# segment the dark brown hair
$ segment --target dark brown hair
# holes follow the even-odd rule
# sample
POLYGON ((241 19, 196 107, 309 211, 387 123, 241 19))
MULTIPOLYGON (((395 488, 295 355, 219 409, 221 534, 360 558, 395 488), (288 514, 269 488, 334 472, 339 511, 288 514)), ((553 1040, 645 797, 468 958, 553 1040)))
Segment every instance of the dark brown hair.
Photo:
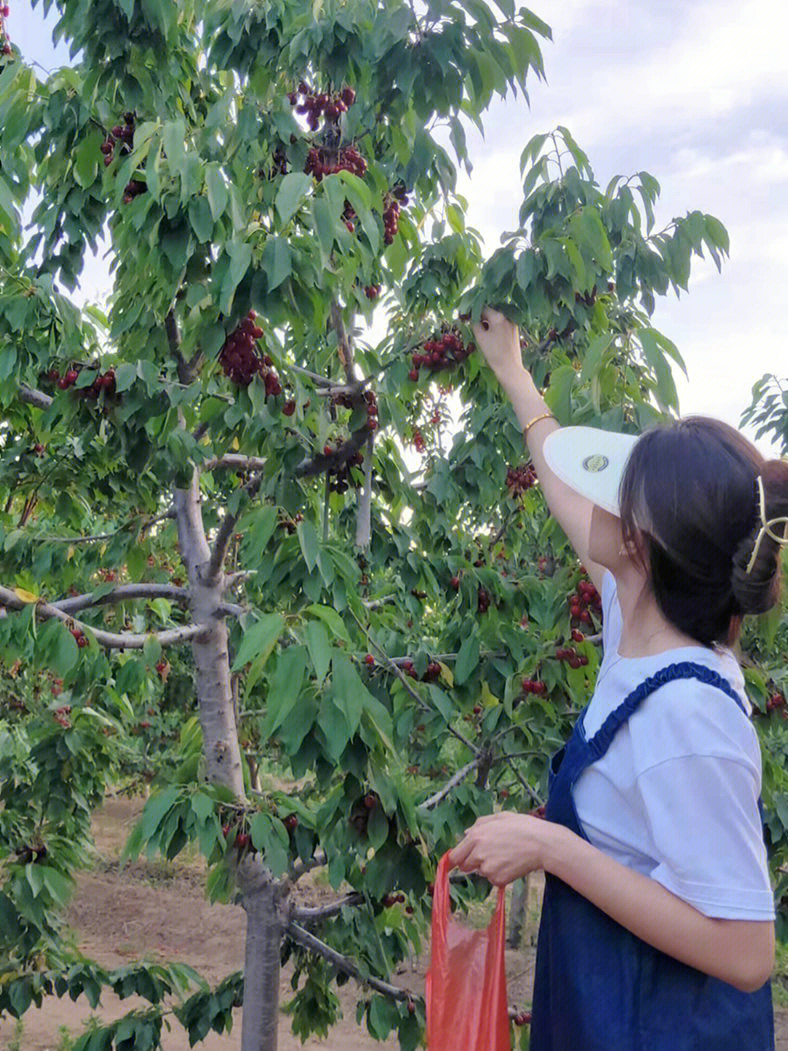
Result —
MULTIPOLYGON (((766 501, 766 521, 788 515, 788 461, 766 460, 754 445, 734 428, 715 418, 692 416, 647 430, 634 446, 622 477, 619 496, 623 537, 627 549, 649 575, 656 602, 668 621, 704 646, 735 643, 744 615, 764 612, 779 602, 782 582, 779 545, 765 533, 750 574, 745 573, 761 524, 756 478, 762 477, 766 501), (638 545, 638 530, 643 533, 644 544, 638 545)), ((781 537, 788 526, 778 524, 771 529, 781 537)))

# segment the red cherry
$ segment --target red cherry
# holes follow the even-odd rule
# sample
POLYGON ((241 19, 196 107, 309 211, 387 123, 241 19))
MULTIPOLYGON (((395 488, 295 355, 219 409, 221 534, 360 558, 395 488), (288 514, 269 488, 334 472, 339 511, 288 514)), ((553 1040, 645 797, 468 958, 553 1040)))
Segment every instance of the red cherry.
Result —
POLYGON ((367 794, 364 798, 364 804, 365 808, 369 810, 373 809, 376 805, 377 801, 376 796, 372 794, 367 794))
POLYGON ((323 454, 328 457, 333 455, 333 450, 330 445, 326 444, 323 450, 323 454))
POLYGON ((236 838, 236 845, 239 849, 248 846, 250 840, 250 836, 246 833, 240 833, 236 838))
POLYGON ((458 590, 460 586, 460 580, 459 576, 454 576, 451 578, 450 585, 454 590, 458 590))
POLYGON ((364 659, 365 663, 369 666, 373 666, 375 663, 375 657, 371 654, 367 654, 364 659))
POLYGON ((284 823, 285 827, 288 831, 293 831, 298 825, 298 817, 294 814, 290 814, 284 819, 284 823))
POLYGON ((414 382, 418 381, 420 374, 418 368, 414 368, 409 371, 408 376, 410 380, 414 382))
POLYGON ((375 419, 369 419, 367 425, 368 429, 371 431, 375 431, 378 426, 378 421, 375 419))
POLYGON ((296 405, 295 406, 295 401, 291 400, 286 402, 283 406, 282 410, 283 414, 287 416, 291 416, 294 414, 296 405))

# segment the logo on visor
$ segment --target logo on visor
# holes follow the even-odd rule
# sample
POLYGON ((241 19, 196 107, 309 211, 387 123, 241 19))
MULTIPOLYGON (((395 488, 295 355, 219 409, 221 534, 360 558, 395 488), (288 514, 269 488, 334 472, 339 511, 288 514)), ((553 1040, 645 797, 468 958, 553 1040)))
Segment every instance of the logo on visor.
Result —
POLYGON ((595 454, 586 458, 582 462, 582 467, 587 471, 593 473, 601 472, 609 466, 609 459, 605 456, 601 454, 595 454))

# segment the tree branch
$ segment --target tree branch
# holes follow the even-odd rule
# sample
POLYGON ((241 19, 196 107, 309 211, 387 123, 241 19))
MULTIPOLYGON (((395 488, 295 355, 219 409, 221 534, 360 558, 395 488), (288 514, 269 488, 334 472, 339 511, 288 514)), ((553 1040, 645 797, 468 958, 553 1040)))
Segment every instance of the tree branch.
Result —
MULTIPOLYGON (((245 508, 241 507, 236 513, 226 513, 217 534, 206 569, 205 580, 210 581, 216 580, 220 573, 235 527, 245 508)), ((262 482, 262 473, 258 473, 251 478, 244 488, 251 499, 257 493, 262 482)))
POLYGON ((289 884, 293 884, 304 875, 315 868, 323 866, 327 864, 327 857, 324 851, 318 850, 313 857, 306 861, 300 859, 295 862, 287 874, 286 879, 289 884))
POLYGON ((371 507, 373 464, 374 432, 370 431, 367 438, 364 468, 364 487, 359 496, 357 525, 355 545, 363 550, 369 548, 371 541, 371 507))
MULTIPOLYGON (((40 600, 35 603, 37 613, 45 619, 55 618, 66 624, 70 628, 78 628, 83 634, 92 635, 99 644, 107 648, 128 649, 142 649, 148 639, 154 638, 163 646, 185 641, 201 634, 207 629, 205 624, 193 624, 156 633, 141 634, 109 632, 75 620, 55 605, 40 600)), ((31 604, 19 597, 13 590, 0 586, 0 602, 10 609, 20 610, 31 604)))
POLYGON ((50 407, 53 401, 52 397, 40 391, 31 388, 23 384, 19 389, 19 394, 20 400, 41 409, 46 409, 50 407))
POLYGON ((172 308, 165 317, 165 329, 170 349, 176 360, 178 377, 180 383, 187 386, 194 382, 201 357, 199 351, 195 354, 191 361, 187 362, 183 356, 181 348, 181 338, 174 312, 172 308))
POLYGON ((183 604, 188 602, 189 591, 185 588, 172 585, 152 584, 139 583, 119 586, 106 594, 97 596, 91 593, 55 601, 51 605, 65 613, 72 614, 86 608, 98 605, 104 605, 139 599, 149 599, 161 597, 183 604))
POLYGON ((372 976, 364 977, 353 962, 296 924, 291 922, 284 928, 284 932, 295 942, 308 950, 318 954, 331 963, 338 969, 349 975, 363 985, 367 985, 377 991, 398 1001, 419 999, 418 995, 390 984, 372 976))
POLYGON ((356 893, 351 893, 343 898, 324 906, 314 907, 304 907, 294 906, 290 912, 291 920, 302 922, 317 922, 338 915, 345 906, 353 906, 365 904, 365 899, 363 895, 356 893))
POLYGON ((239 470, 262 471, 266 465, 266 460, 262 458, 242 455, 238 454, 225 454, 225 455, 207 460, 200 466, 200 470, 205 471, 211 471, 220 467, 224 467, 239 470))
POLYGON ((455 773, 441 789, 420 804, 418 809, 427 811, 432 809, 436 806, 458 785, 475 769, 479 766, 481 759, 481 755, 477 755, 468 763, 455 773))
POLYGON ((353 349, 352 345, 348 338, 343 319, 341 307, 335 299, 331 306, 329 327, 335 331, 337 338, 337 347, 340 361, 345 371, 348 383, 353 384, 357 383, 357 378, 355 372, 355 365, 353 349))
MULTIPOLYGON (((437 710, 428 705, 412 687, 408 679, 400 669, 394 659, 389 658, 381 647, 373 640, 364 626, 348 606, 352 615, 367 639, 368 643, 381 654, 384 660, 395 673, 402 683, 406 691, 416 702, 422 710, 431 714, 440 714, 437 710)), ((464 735, 447 723, 447 730, 465 745, 474 756, 480 757, 481 750, 471 743, 464 735)), ((408 658, 401 658, 398 660, 407 660, 408 658)))

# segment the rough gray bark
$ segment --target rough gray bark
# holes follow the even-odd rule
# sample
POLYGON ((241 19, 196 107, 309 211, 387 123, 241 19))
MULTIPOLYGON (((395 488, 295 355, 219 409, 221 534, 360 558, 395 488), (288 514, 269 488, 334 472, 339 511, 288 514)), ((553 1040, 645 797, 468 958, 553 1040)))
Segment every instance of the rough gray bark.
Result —
POLYGON ((189 489, 175 491, 175 506, 181 555, 189 573, 190 587, 190 609, 195 623, 204 626, 204 632, 193 641, 192 648, 196 671, 196 688, 203 736, 208 780, 228 786, 240 800, 244 798, 242 760, 233 710, 228 647, 228 635, 225 621, 217 616, 223 597, 223 578, 221 572, 209 581, 204 578, 211 559, 202 519, 198 472, 194 471, 189 489))
MULTIPOLYGON (((227 585, 220 562, 213 558, 205 533, 200 502, 199 475, 195 469, 189 489, 177 491, 175 501, 181 556, 188 570, 190 585, 190 607, 195 623, 207 626, 205 632, 193 641, 197 693, 208 779, 228 786, 240 801, 244 801, 243 761, 238 739, 226 623, 221 616, 223 595, 227 585)), ((278 1051, 280 946, 282 927, 279 901, 284 885, 276 884, 258 854, 247 854, 239 865, 236 877, 247 919, 241 1051, 278 1051)))
POLYGON ((247 928, 245 952, 244 1005, 242 1024, 241 1051, 278 1051, 280 957, 280 946, 283 922, 279 910, 277 888, 255 856, 245 858, 237 878, 243 894, 242 903, 247 915, 247 928))

